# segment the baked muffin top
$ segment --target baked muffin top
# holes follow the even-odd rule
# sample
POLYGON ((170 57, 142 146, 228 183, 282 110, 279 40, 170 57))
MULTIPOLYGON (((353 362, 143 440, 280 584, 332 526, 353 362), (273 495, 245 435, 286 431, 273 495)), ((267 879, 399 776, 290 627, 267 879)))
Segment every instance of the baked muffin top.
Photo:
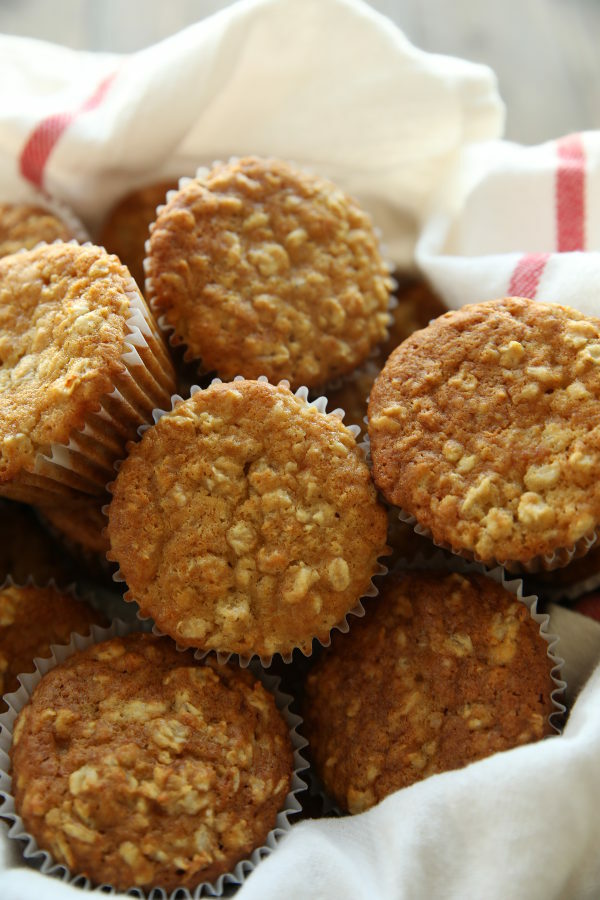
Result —
POLYGON ((143 290, 144 284, 144 275, 143 262, 145 254, 145 243, 149 233, 149 226, 156 218, 156 209, 160 204, 164 204, 167 192, 177 188, 177 182, 163 181, 136 189, 124 196, 110 212, 102 227, 98 240, 99 244, 105 247, 108 252, 116 254, 128 268, 139 287, 143 290))
POLYGON ((385 581, 380 597, 372 602, 363 621, 357 622, 346 637, 335 636, 331 647, 312 670, 307 678, 304 711, 306 733, 319 776, 341 807, 355 814, 367 809, 391 793, 435 773, 457 768, 493 753, 539 739, 553 730, 548 720, 552 709, 552 663, 547 654, 547 644, 525 605, 499 585, 484 576, 414 571, 385 581))
POLYGON ((68 224, 48 209, 34 204, 14 204, 0 203, 0 257, 16 253, 21 249, 31 249, 41 242, 51 243, 56 240, 67 241, 77 237, 68 224))
POLYGON ((351 431, 335 416, 325 414, 281 385, 239 380, 232 383, 217 383, 179 404, 146 432, 124 462, 115 481, 109 515, 110 558, 116 560, 129 589, 126 599, 136 599, 143 614, 153 617, 158 627, 183 645, 264 657, 299 647, 308 652, 314 637, 324 640, 370 586, 379 555, 385 552, 386 513, 378 503, 367 465, 351 431))
POLYGON ((460 552, 467 551, 486 563, 510 561, 526 563, 592 536, 600 520, 600 319, 588 318, 573 309, 514 297, 472 305, 444 315, 407 339, 392 354, 373 387, 369 407, 369 430, 375 482, 388 500, 406 510, 431 531, 435 540, 460 552))
POLYGON ((349 196, 329 182, 296 169, 281 160, 250 157, 216 165, 203 176, 190 181, 169 200, 152 229, 148 247, 146 292, 152 308, 174 332, 173 341, 186 344, 188 357, 201 359, 205 371, 216 370, 223 378, 267 376, 272 382, 285 378, 295 387, 320 385, 337 376, 352 371, 386 335, 388 297, 391 281, 380 255, 370 219, 349 196))
POLYGON ((109 883, 117 889, 162 887, 169 891, 216 879, 264 843, 291 786, 293 758, 287 726, 272 697, 249 671, 210 662, 201 665, 188 653, 178 652, 171 640, 136 634, 98 644, 78 653, 46 674, 19 716, 14 729, 12 759, 15 806, 30 834, 60 863, 98 884, 109 883))
POLYGON ((19 686, 16 675, 34 671, 33 659, 37 657, 49 657, 51 644, 68 644, 72 633, 89 634, 91 624, 108 624, 101 615, 86 603, 53 586, 39 587, 30 584, 24 586, 8 585, 0 589, 0 695, 17 690, 19 686))

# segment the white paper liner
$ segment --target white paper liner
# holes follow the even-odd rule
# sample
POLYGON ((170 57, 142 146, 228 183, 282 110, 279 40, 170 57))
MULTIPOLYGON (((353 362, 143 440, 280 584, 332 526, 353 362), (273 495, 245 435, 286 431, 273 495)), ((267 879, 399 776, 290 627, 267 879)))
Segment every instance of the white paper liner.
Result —
POLYGON ((9 187, 5 186, 0 202, 13 205, 25 205, 43 208, 61 220, 68 228, 73 239, 82 244, 90 240, 90 236, 83 224, 71 208, 64 203, 48 193, 37 190, 29 183, 14 178, 9 187))
POLYGON ((114 461, 124 456, 127 443, 135 438, 139 424, 151 420, 152 410, 168 399, 174 386, 170 361, 160 333, 133 279, 124 289, 129 305, 122 359, 125 370, 114 378, 112 391, 103 397, 96 410, 86 414, 83 429, 74 430, 67 444, 51 443, 49 454, 37 453, 33 472, 20 471, 14 481, 2 485, 2 493, 13 499, 42 505, 55 502, 60 496, 76 496, 82 493, 102 495, 107 481, 112 477, 114 461))
MULTIPOLYGON (((419 555, 409 561, 398 561, 390 571, 390 578, 410 570, 424 571, 455 572, 462 574, 480 574, 500 585, 528 608, 531 617, 539 626, 539 634, 547 644, 547 656, 552 662, 551 678, 555 686, 549 695, 554 709, 548 716, 548 723, 557 735, 562 734, 562 721, 567 709, 561 701, 567 691, 567 682, 561 678, 562 669, 565 663, 564 659, 555 652, 560 638, 555 634, 548 631, 551 616, 537 612, 538 597, 534 595, 523 595, 523 579, 514 578, 507 580, 503 569, 499 566, 490 570, 479 564, 456 557, 449 558, 438 552, 434 557, 419 555)), ((309 791, 312 796, 320 796, 323 805, 324 815, 342 817, 350 814, 340 809, 327 790, 313 766, 309 772, 309 791)))
POLYGON ((34 837, 25 830, 22 818, 15 812, 10 771, 10 750, 14 723, 20 711, 26 704, 43 675, 78 651, 111 638, 149 629, 142 625, 115 620, 108 629, 93 625, 90 637, 73 634, 69 645, 55 645, 51 647, 52 657, 47 659, 35 659, 35 673, 19 675, 20 689, 3 697, 9 705, 8 711, 0 715, 0 796, 5 799, 0 808, 0 817, 13 821, 7 837, 26 843, 23 853, 23 858, 41 872, 88 891, 98 891, 109 894, 124 893, 129 896, 160 900, 192 900, 205 896, 221 897, 228 888, 242 884, 263 858, 275 850, 279 841, 291 828, 289 816, 301 811, 301 805, 296 795, 306 789, 306 783, 299 775, 309 767, 301 752, 308 742, 297 730, 303 719, 289 709, 293 697, 279 690, 279 678, 267 674, 257 667, 252 669, 252 673, 274 697, 277 707, 287 723, 293 751, 294 770, 290 790, 272 828, 269 832, 264 845, 254 850, 250 857, 237 863, 233 870, 220 876, 213 882, 203 882, 192 891, 182 886, 169 892, 160 887, 156 887, 147 892, 135 887, 120 892, 107 883, 95 886, 83 875, 73 875, 64 864, 55 863, 48 852, 39 848, 34 837))
MULTIPOLYGON (((63 547, 72 558, 76 564, 89 566, 92 574, 98 574, 102 576, 111 576, 113 565, 106 558, 104 552, 92 550, 68 535, 61 530, 48 519, 44 513, 44 509, 39 507, 32 507, 36 517, 40 524, 56 543, 63 547)), ((106 524, 101 531, 105 532, 106 524)), ((89 502, 93 502, 92 497, 89 502)))
MULTIPOLYGON (((366 612, 361 600, 377 596, 379 591, 374 582, 374 578, 385 575, 389 569, 378 558, 377 568, 371 577, 369 590, 362 594, 356 605, 345 614, 344 618, 331 629, 326 640, 313 638, 324 647, 330 646, 332 631, 347 633, 350 627, 349 616, 362 618, 366 612)), ((265 657, 254 654, 250 656, 240 656, 234 653, 211 650, 196 650, 195 655, 200 660, 211 654, 215 655, 219 663, 224 663, 234 657, 242 667, 247 667, 252 660, 259 660, 263 667, 268 668, 275 656, 280 656, 284 663, 292 663, 293 649, 285 654, 277 653, 265 657)), ((339 407, 327 413, 327 397, 321 396, 311 401, 308 400, 309 390, 305 385, 293 392, 295 396, 325 415, 334 416, 343 422, 345 411, 339 407)), ((155 424, 166 414, 174 410, 176 406, 185 400, 180 395, 176 394, 171 397, 170 409, 154 409, 152 415, 155 424)), ((353 435, 363 458, 366 462, 367 447, 364 440, 358 442, 361 433, 359 425, 348 425, 348 429, 353 435)), ((151 617, 143 616, 139 610, 137 614, 140 621, 151 624, 153 633, 159 636, 165 636, 165 632, 161 631, 153 622, 151 617)), ((112 576, 114 582, 127 583, 119 568, 112 576)), ((148 424, 141 424, 137 430, 140 437, 152 426, 148 424)), ((190 390, 190 397, 205 389, 195 384, 190 390)), ((255 379, 261 383, 270 383, 268 377, 263 375, 255 379)), ((243 376, 238 375, 230 383, 247 380, 243 376)), ((107 492, 112 493, 113 482, 106 484, 107 492)), ((209 385, 225 383, 217 377, 209 385)), ((122 461, 114 463, 115 471, 119 471, 122 461)), ((283 379, 278 384, 289 388, 289 383, 283 379)), ((313 652, 304 652, 301 648, 297 648, 308 658, 313 652)), ((177 644, 177 650, 191 649, 177 644)), ((137 603, 133 596, 125 602, 137 603)), ((109 505, 102 509, 107 515, 109 505)), ((106 558, 112 562, 110 551, 106 558)), ((381 556, 390 555, 384 551, 381 556)))
MULTIPOLYGON (((396 268, 387 249, 383 243, 381 229, 373 225, 371 216, 363 208, 363 212, 371 222, 374 234, 379 246, 379 251, 388 274, 389 283, 388 318, 385 335, 378 343, 371 348, 367 357, 357 364, 356 368, 375 355, 380 345, 389 339, 389 329, 393 323, 391 312, 399 303, 393 292, 398 288, 398 281, 392 274, 396 268)), ((166 314, 157 315, 158 325, 167 338, 170 346, 184 349, 183 358, 186 363, 196 363, 198 375, 203 375, 210 371, 204 368, 202 359, 191 350, 182 336, 176 334, 176 326, 168 321, 166 314)), ((218 159, 212 162, 210 166, 200 166, 193 177, 183 175, 178 182, 178 189, 172 189, 167 192, 164 204, 159 204, 156 209, 156 218, 179 191, 196 179, 205 179, 210 173, 213 167, 223 165, 225 161, 218 159)), ((155 315, 155 293, 153 279, 148 275, 150 244, 149 239, 145 243, 145 256, 143 266, 145 274, 144 294, 152 311, 155 315)), ((325 382, 311 389, 312 393, 337 389, 348 379, 352 377, 354 370, 325 382)), ((304 164, 300 166, 293 160, 286 158, 286 162, 297 170, 314 177, 323 177, 304 164)), ((230 156, 226 163, 231 164, 239 163, 239 156, 230 156)), ((149 225, 150 235, 154 229, 155 221, 149 225)))

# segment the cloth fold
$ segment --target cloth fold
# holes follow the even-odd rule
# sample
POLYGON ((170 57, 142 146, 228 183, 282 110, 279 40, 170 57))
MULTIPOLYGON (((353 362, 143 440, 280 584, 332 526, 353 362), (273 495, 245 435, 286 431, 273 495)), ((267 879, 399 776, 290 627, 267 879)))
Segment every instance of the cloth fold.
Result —
MULTIPOLYGON (((485 67, 419 51, 387 20, 357 0, 245 0, 131 57, 75 52, 31 40, 0 36, 0 201, 33 198, 40 187, 54 193, 94 229, 124 192, 154 180, 187 174, 217 158, 253 153, 285 157, 331 178, 360 199, 381 229, 390 259, 402 269, 418 265, 451 307, 510 293, 569 303, 588 313, 600 314, 600 195, 597 188, 600 133, 571 136, 531 149, 500 141, 505 114, 493 73, 485 67)), ((492 757, 455 772, 435 776, 396 793, 360 817, 300 822, 240 888, 239 900, 371 898, 591 898, 600 895, 600 822, 595 811, 600 793, 600 670, 595 671, 579 695, 563 735, 492 757)), ((600 658, 600 624, 558 608, 552 613, 573 698, 600 658)), ((0 823, 0 897, 4 900, 67 900, 81 891, 26 868, 0 823)))

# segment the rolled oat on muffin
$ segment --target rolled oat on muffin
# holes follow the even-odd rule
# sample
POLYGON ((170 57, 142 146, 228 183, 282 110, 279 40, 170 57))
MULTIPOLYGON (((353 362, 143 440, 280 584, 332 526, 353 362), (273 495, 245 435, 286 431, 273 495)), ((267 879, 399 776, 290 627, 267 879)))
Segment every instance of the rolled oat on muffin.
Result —
POLYGON ((557 567, 584 553, 597 540, 600 508, 600 319, 586 317, 574 309, 516 297, 470 305, 441 317, 406 340, 392 354, 373 387, 369 405, 369 430, 375 482, 388 501, 411 515, 431 533, 435 542, 488 564, 499 562, 510 568, 557 567))
POLYGON ((138 286, 144 291, 144 273, 143 262, 145 255, 145 243, 149 233, 149 226, 156 218, 156 211, 158 206, 165 203, 167 192, 177 188, 177 181, 161 181, 135 189, 123 197, 109 213, 98 236, 98 243, 106 248, 108 252, 117 255, 123 264, 127 266, 138 286))
POLYGON ((296 646, 309 654, 313 638, 324 641, 371 588, 371 579, 378 569, 377 558, 386 552, 386 512, 378 502, 366 462, 353 434, 336 415, 327 415, 282 384, 240 380, 230 383, 216 383, 174 406, 133 446, 112 487, 113 498, 109 510, 110 559, 116 561, 129 590, 124 598, 137 601, 143 615, 152 617, 158 627, 182 645, 249 656, 271 657, 274 653, 289 654, 296 646))
POLYGON ((92 624, 106 624, 105 619, 85 601, 77 599, 74 595, 51 584, 44 587, 31 584, 18 585, 5 581, 0 588, 0 696, 18 689, 17 675, 34 670, 33 660, 37 657, 49 657, 51 644, 68 644, 72 633, 88 634, 92 624))
POLYGON ((215 371, 226 380, 240 374, 251 379, 265 374, 272 382, 287 378, 293 386, 318 386, 357 367, 387 334, 390 280, 369 218, 350 197, 330 182, 304 172, 280 160, 248 157, 215 165, 195 179, 186 180, 161 211, 151 230, 146 259, 146 295, 160 322, 173 331, 171 342, 187 346, 186 358, 199 360, 205 371, 215 371))
POLYGON ((126 267, 99 247, 65 243, 45 245, 0 259, 0 491, 2 495, 32 503, 54 502, 55 496, 72 497, 78 492, 101 495, 113 473, 113 462, 123 456, 126 443, 137 436, 137 426, 151 420, 152 409, 167 403, 175 383, 172 366, 158 329, 126 267))
POLYGON ((342 809, 356 814, 372 806, 391 793, 435 773, 459 768, 488 755, 539 739, 554 731, 548 719, 554 709, 551 695, 556 686, 551 677, 553 662, 548 656, 548 647, 526 605, 501 585, 482 575, 415 571, 388 578, 362 621, 356 623, 347 636, 337 636, 307 677, 304 705, 305 729, 316 770, 325 787, 342 809))
POLYGON ((44 675, 15 723, 11 753, 15 809, 38 844, 74 875, 84 875, 96 885, 107 883, 117 890, 160 887, 169 892, 213 881, 264 844, 292 785, 293 757, 289 729, 272 696, 249 671, 211 661, 201 664, 188 652, 178 652, 171 640, 138 633, 97 644, 75 654, 44 675))

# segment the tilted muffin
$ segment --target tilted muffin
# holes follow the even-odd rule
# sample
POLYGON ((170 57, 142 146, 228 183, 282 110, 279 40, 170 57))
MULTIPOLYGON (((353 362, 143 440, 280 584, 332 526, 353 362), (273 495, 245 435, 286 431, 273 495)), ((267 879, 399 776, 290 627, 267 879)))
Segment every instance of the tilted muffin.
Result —
POLYGON ((51 243, 57 240, 66 241, 83 238, 79 223, 68 222, 59 216, 57 212, 45 207, 31 203, 0 203, 0 257, 16 253, 21 249, 31 249, 41 242, 51 243))
POLYGON ((468 306, 442 316, 406 340, 391 356, 372 389, 369 406, 369 431, 375 481, 387 500, 414 516, 421 525, 430 530, 435 541, 457 552, 471 554, 487 564, 497 561, 512 567, 558 566, 587 551, 595 539, 600 510, 600 319, 585 317, 574 309, 517 298, 507 298, 468 306))
POLYGON ((121 199, 111 211, 103 225, 97 242, 105 247, 108 252, 116 254, 128 268, 140 289, 144 289, 144 275, 143 262, 145 254, 145 242, 148 237, 150 223, 156 219, 156 208, 165 202, 167 191, 177 188, 177 182, 161 181, 134 190, 121 199))
POLYGON ((536 740, 553 731, 548 719, 552 711, 552 662, 547 655, 547 644, 525 605, 497 583, 483 576, 413 571, 387 581, 365 616, 341 641, 338 635, 308 676, 304 703, 305 727, 317 773, 341 808, 356 814, 372 806, 391 793, 435 773, 455 769, 499 751, 536 740))
POLYGON ((390 277, 379 251, 370 219, 351 198, 329 182, 303 172, 280 160, 249 157, 214 166, 205 174, 184 184, 165 206, 151 230, 146 261, 146 296, 162 324, 173 329, 172 342, 186 344, 188 358, 200 359, 204 368, 228 380, 239 374, 252 379, 264 374, 272 381, 288 379, 292 386, 317 386, 354 369, 387 334, 390 277))
POLYGON ((282 385, 240 380, 230 383, 216 383, 174 407, 132 447, 112 487, 113 497, 109 510, 110 559, 116 560, 130 591, 124 597, 137 601, 143 614, 152 617, 160 629, 184 646, 264 657, 291 652, 296 646, 309 653, 313 638, 324 640, 369 589, 379 555, 385 552, 386 512, 378 503, 368 468, 352 433, 337 416, 324 414, 282 385))
POLYGON ((84 875, 96 884, 109 883, 117 889, 161 887, 168 891, 216 879, 264 844, 289 791, 294 770, 289 730, 272 697, 249 671, 210 662, 202 665, 188 653, 178 652, 171 640, 138 633, 97 644, 70 657, 44 676, 16 721, 11 752, 15 809, 38 844, 73 873, 84 875))
POLYGON ((33 671, 33 660, 37 657, 49 657, 51 644, 67 644, 72 633, 88 634, 92 624, 108 624, 101 615, 86 603, 52 585, 41 587, 30 584, 22 586, 7 584, 0 588, 0 695, 15 691, 19 686, 17 675, 33 671))
POLYGON ((33 503, 53 502, 56 495, 71 496, 75 490, 100 495, 113 474, 113 462, 124 455, 125 442, 136 437, 137 426, 151 420, 152 409, 167 403, 174 386, 174 375, 168 354, 156 326, 127 269, 114 257, 95 246, 67 243, 42 246, 0 259, 0 408, 0 494, 33 503))

